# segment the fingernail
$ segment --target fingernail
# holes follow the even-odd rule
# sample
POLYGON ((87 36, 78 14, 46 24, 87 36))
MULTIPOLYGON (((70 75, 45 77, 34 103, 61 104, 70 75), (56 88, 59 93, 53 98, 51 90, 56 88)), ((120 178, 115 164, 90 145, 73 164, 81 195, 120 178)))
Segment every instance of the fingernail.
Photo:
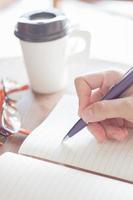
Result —
POLYGON ((84 110, 81 115, 82 119, 87 123, 89 122, 93 122, 94 121, 94 117, 93 113, 91 109, 86 109, 88 110, 84 110))
POLYGON ((115 139, 119 141, 123 141, 125 139, 125 135, 120 133, 121 134, 117 133, 113 135, 113 139, 115 139))

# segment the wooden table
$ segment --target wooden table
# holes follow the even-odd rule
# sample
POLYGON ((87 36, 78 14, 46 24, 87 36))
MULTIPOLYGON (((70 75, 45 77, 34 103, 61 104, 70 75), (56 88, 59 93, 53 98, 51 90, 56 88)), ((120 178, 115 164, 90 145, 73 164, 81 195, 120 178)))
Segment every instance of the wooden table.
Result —
MULTIPOLYGON (((58 101, 61 97, 63 93, 63 91, 61 91, 57 93, 46 95, 37 94, 32 91, 33 90, 28 90, 30 91, 23 92, 20 97, 18 101, 18 107, 20 114, 22 122, 22 127, 27 129, 32 130, 38 126, 48 115, 58 101)), ((14 80, 16 80, 20 82, 26 83, 29 81, 28 80, 25 68, 23 62, 21 58, 8 58, 4 59, 0 59, 0 76, 6 76, 14 80)), ((13 152, 17 152, 20 146, 26 137, 25 135, 21 134, 16 134, 8 139, 6 143, 2 146, 0 146, 0 154, 7 151, 13 152)))

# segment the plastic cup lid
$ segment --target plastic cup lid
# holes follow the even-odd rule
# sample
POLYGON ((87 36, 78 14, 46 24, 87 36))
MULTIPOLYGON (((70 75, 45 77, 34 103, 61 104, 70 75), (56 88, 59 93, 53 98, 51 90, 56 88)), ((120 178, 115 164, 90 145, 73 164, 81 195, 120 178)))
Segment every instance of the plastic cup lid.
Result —
POLYGON ((45 42, 55 40, 63 37, 67 35, 70 29, 70 25, 69 21, 65 15, 60 11, 59 10, 51 9, 53 10, 41 11, 36 11, 25 14, 19 18, 14 32, 16 36, 17 37, 21 40, 32 42, 45 42))

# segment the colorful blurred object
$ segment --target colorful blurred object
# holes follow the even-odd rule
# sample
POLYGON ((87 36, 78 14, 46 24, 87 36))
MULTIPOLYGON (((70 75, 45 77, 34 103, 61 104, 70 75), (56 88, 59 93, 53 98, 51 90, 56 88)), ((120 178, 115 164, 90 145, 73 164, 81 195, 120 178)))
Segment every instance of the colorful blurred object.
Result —
POLYGON ((7 137, 8 137, 16 133, 21 132, 26 135, 30 133, 30 131, 23 129, 21 129, 21 122, 20 118, 19 113, 16 106, 16 100, 10 98, 10 94, 17 92, 22 91, 29 89, 29 86, 27 85, 21 85, 14 81, 12 81, 8 79, 2 79, 2 81, 0 83, 0 144, 2 144, 6 141, 7 137))

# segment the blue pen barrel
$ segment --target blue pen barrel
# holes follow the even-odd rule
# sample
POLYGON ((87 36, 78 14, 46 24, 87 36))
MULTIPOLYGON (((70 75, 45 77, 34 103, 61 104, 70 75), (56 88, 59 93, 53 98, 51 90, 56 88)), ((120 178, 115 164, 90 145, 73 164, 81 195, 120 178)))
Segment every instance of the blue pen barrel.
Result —
POLYGON ((114 99, 118 97, 127 89, 133 84, 133 68, 131 68, 123 77, 123 79, 119 82, 117 83, 119 84, 114 85, 102 99, 103 100, 107 100, 114 99))

